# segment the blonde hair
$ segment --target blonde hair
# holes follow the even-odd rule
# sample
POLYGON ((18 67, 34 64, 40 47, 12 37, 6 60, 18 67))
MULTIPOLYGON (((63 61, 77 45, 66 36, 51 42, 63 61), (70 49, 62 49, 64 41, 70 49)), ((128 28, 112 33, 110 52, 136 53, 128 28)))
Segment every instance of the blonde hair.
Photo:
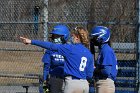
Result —
POLYGON ((85 28, 81 27, 77 27, 73 30, 75 31, 72 31, 72 33, 78 36, 82 44, 89 49, 89 34, 87 30, 85 28))

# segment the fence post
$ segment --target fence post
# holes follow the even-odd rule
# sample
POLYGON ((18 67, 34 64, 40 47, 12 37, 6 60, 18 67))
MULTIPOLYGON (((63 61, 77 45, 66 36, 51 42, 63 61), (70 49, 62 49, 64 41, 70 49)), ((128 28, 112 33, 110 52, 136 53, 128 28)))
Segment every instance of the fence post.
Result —
POLYGON ((137 28, 138 32, 137 30, 138 34, 138 45, 137 43, 138 47, 138 66, 137 64, 138 68, 138 85, 139 89, 138 87, 138 93, 140 93, 140 0, 138 0, 138 4, 137 9, 138 7, 138 14, 137 12, 138 16, 138 30, 137 28))
POLYGON ((43 26, 44 30, 43 28, 44 32, 44 41, 48 41, 48 24, 47 26, 48 20, 48 0, 44 0, 44 4, 43 15, 43 24, 44 22, 43 26))
MULTIPOLYGON (((42 16, 43 22, 43 27, 44 37, 44 41, 48 41, 48 24, 47 26, 48 20, 48 0, 43 0, 43 11, 41 12, 43 12, 42 16)), ((39 79, 39 93, 44 93, 43 86, 43 79, 41 76, 39 79)))

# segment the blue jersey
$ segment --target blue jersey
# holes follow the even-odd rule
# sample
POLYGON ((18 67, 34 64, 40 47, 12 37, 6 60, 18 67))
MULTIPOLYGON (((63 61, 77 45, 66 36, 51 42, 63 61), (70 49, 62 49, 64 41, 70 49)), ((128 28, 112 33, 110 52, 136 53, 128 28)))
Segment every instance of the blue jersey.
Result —
POLYGON ((96 75, 94 76, 97 78, 103 78, 106 76, 104 74, 108 73, 107 79, 108 78, 112 78, 110 79, 115 80, 116 79, 117 71, 118 73, 117 59, 113 50, 108 44, 103 44, 100 49, 97 61, 97 65, 96 68, 100 70, 104 68, 105 68, 105 71, 102 71, 96 75))
POLYGON ((44 64, 45 65, 44 68, 45 71, 43 71, 44 73, 44 78, 45 80, 48 75, 48 73, 53 76, 63 77, 64 75, 64 63, 65 61, 63 56, 61 55, 56 51, 54 51, 46 50, 44 55, 42 59, 42 61, 44 64))
POLYGON ((63 55, 66 61, 64 64, 64 73, 66 76, 69 75, 75 76, 75 77, 83 79, 90 78, 92 78, 94 69, 94 63, 93 56, 89 50, 80 43, 76 44, 56 44, 49 42, 40 41, 36 40, 32 40, 31 44, 34 45, 40 46, 40 47, 51 50, 52 51, 56 51, 60 54, 63 55))

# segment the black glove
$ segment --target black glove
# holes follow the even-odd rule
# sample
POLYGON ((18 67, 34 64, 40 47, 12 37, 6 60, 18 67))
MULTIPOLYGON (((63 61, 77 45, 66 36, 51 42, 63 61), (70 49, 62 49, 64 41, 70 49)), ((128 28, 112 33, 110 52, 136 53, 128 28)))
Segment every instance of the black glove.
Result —
POLYGON ((43 84, 43 89, 44 93, 50 93, 50 86, 48 82, 46 81, 44 81, 43 84))

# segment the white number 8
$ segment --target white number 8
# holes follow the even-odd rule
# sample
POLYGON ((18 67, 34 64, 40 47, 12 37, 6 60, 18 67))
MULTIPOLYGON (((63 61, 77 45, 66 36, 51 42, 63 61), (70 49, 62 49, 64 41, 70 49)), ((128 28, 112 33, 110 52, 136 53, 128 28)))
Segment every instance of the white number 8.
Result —
POLYGON ((86 57, 82 57, 81 60, 80 66, 79 69, 80 71, 84 71, 85 67, 86 67, 87 59, 86 57))

